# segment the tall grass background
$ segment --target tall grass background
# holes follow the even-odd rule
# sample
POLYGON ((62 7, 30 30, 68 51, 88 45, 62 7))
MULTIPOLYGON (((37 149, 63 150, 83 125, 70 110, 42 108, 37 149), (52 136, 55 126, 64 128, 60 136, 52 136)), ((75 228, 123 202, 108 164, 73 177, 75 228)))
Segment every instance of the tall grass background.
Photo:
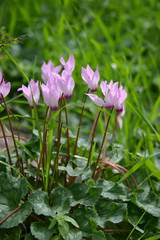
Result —
MULTIPOLYGON (((69 121, 71 131, 75 132, 80 111, 80 104, 83 100, 87 87, 81 77, 81 66, 86 67, 87 63, 95 70, 98 64, 101 80, 113 80, 123 84, 127 91, 128 95, 125 107, 126 112, 123 118, 123 130, 117 129, 114 141, 115 149, 119 148, 123 150, 124 154, 125 164, 128 168, 134 167, 138 160, 143 159, 149 155, 150 157, 137 166, 137 169, 144 165, 149 176, 152 175, 159 179, 159 173, 160 165, 158 159, 158 155, 154 155, 159 151, 160 131, 160 77, 159 73, 160 65, 160 3, 157 1, 145 0, 141 1, 135 0, 131 1, 107 0, 101 0, 97 1, 93 0, 58 0, 54 1, 32 0, 3 0, 0 4, 1 46, 8 41, 27 33, 27 35, 20 39, 17 43, 13 42, 9 51, 28 77, 37 80, 41 80, 41 66, 44 61, 52 60, 55 65, 60 64, 59 60, 62 55, 66 60, 71 52, 75 56, 76 66, 73 75, 76 85, 73 95, 72 101, 74 105, 68 106, 69 111, 72 116, 69 121)), ((11 97, 13 98, 17 96, 16 89, 23 84, 28 84, 21 73, 5 54, 1 50, 0 63, 0 69, 3 73, 6 81, 11 81, 12 87, 11 97)), ((83 124, 85 131, 82 130, 81 134, 87 137, 91 128, 97 109, 88 99, 83 124)), ((29 107, 24 99, 18 97, 10 106, 14 112, 20 115, 25 115, 29 107)), ((97 138, 100 138, 104 132, 104 121, 101 117, 97 131, 97 138)), ((39 106, 38 112, 43 120, 44 113, 39 106)), ((109 138, 113 130, 114 118, 110 127, 109 138)), ((26 129, 29 129, 29 123, 23 122, 26 129)))

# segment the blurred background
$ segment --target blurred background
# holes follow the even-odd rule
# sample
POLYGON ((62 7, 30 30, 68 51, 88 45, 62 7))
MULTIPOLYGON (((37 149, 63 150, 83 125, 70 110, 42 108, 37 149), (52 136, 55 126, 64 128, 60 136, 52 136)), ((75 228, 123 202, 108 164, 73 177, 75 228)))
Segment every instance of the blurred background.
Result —
MULTIPOLYGON (((87 88, 81 77, 81 66, 85 67, 88 63, 94 71, 98 64, 100 76, 100 81, 105 80, 109 81, 112 79, 121 83, 127 91, 128 95, 126 106, 126 113, 123 119, 123 130, 118 130, 117 126, 116 142, 125 144, 126 148, 133 152, 146 151, 153 153, 153 147, 158 147, 155 133, 149 128, 144 120, 145 116, 159 133, 160 129, 159 122, 160 114, 159 110, 160 96, 160 77, 159 73, 160 67, 160 2, 151 0, 134 0, 130 1, 126 0, 121 1, 117 0, 80 0, 44 0, 2 0, 0 3, 0 42, 1 46, 0 63, 0 69, 3 73, 5 81, 11 81, 12 87, 12 91, 10 96, 15 97, 17 94, 16 90, 23 84, 28 84, 17 68, 3 52, 4 45, 29 78, 41 81, 41 66, 43 61, 47 62, 51 59, 55 66, 60 64, 59 60, 62 55, 66 61, 71 52, 74 56, 76 61, 76 65, 73 75, 76 85, 71 102, 82 102, 87 88), (7 42, 24 34, 27 34, 16 42, 7 42), (137 107, 140 112, 138 116, 134 107, 137 107), (152 141, 152 146, 149 146, 152 141)), ((88 100, 89 107, 85 114, 84 126, 90 129, 97 111, 89 99, 88 100)), ((13 111, 16 113, 25 115, 25 111, 30 108, 26 103, 25 107, 20 103, 12 105, 13 111)), ((76 125, 78 121, 77 113, 80 113, 80 107, 68 107, 74 117, 70 117, 70 123, 76 125)), ((104 125, 102 120, 99 125, 100 135, 104 130, 104 125)), ((42 108, 39 108, 40 115, 43 116, 42 108)), ((114 123, 114 117, 112 123, 112 130, 114 123)), ((98 94, 101 94, 99 89, 98 94)))

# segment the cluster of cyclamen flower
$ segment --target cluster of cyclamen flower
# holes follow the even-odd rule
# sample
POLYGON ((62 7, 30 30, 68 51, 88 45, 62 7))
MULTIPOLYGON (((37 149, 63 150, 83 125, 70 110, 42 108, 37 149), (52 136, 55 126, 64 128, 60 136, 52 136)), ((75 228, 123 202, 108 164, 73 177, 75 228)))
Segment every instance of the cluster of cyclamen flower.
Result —
MULTIPOLYGON (((53 64, 50 60, 47 64, 44 62, 41 68, 42 72, 42 78, 45 84, 42 83, 41 85, 44 101, 51 110, 58 110, 58 103, 63 95, 67 99, 71 98, 72 94, 75 84, 72 75, 75 65, 75 60, 73 55, 70 55, 67 62, 62 58, 60 59, 61 65, 56 67, 55 68, 53 64), (62 69, 62 65, 64 68, 60 76, 60 73, 62 69)), ((118 82, 113 83, 112 79, 108 85, 106 81, 102 81, 100 85, 102 92, 104 96, 104 99, 99 98, 96 94, 87 94, 93 102, 97 105, 101 107, 106 107, 107 109, 111 109, 115 107, 117 114, 117 118, 120 128, 122 128, 122 121, 120 117, 124 115, 125 111, 124 110, 124 102, 127 96, 127 94, 122 85, 118 86, 118 82)), ((33 104, 32 97, 36 105, 38 105, 40 94, 39 85, 38 81, 34 82, 31 78, 30 84, 27 87, 23 85, 17 91, 23 91, 24 96, 26 97, 29 103, 31 108, 33 108, 33 104)), ((82 67, 81 75, 83 80, 88 84, 88 87, 92 93, 93 92, 97 91, 98 83, 100 78, 98 70, 98 66, 95 72, 91 69, 89 65, 87 65, 86 69, 82 67)), ((2 94, 4 98, 9 92, 11 87, 9 81, 6 85, 2 79, 2 75, 0 72, 0 95, 2 94)))

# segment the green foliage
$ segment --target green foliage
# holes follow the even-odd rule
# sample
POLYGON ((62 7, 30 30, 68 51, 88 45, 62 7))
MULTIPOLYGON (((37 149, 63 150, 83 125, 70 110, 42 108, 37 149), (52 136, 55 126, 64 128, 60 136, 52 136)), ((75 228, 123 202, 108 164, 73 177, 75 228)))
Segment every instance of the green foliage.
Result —
POLYGON ((49 230, 47 225, 43 222, 34 222, 33 224, 32 222, 31 228, 31 232, 33 236, 35 236, 36 239, 43 240, 50 240, 51 237, 55 231, 56 230, 52 229, 49 230))
POLYGON ((21 200, 27 193, 27 189, 28 189, 27 183, 25 179, 19 179, 15 178, 10 175, 1 172, 0 177, 0 206, 1 220, 6 217, 20 205, 20 209, 0 225, 0 228, 9 228, 17 226, 21 223, 25 222, 24 221, 31 212, 32 210, 31 204, 27 201, 23 203, 21 200))
POLYGON ((156 195, 151 192, 147 192, 146 190, 142 190, 138 192, 136 198, 136 202, 138 206, 144 208, 144 210, 145 210, 152 215, 156 217, 160 217, 160 214, 159 199, 156 195))
POLYGON ((5 240, 3 239, 8 240, 20 240, 21 238, 21 229, 19 227, 15 227, 13 228, 12 228, 8 230, 6 230, 0 229, 0 240, 5 240))

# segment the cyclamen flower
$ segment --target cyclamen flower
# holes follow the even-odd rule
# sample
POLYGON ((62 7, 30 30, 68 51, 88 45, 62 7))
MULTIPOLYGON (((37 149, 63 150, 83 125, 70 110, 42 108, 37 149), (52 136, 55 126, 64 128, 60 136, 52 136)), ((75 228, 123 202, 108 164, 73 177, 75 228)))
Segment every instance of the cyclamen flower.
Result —
POLYGON ((20 88, 16 91, 23 91, 24 96, 28 101, 31 108, 33 109, 33 105, 32 96, 33 94, 33 97, 34 101, 37 107, 40 95, 40 92, 38 84, 38 80, 37 82, 33 82, 35 81, 31 79, 30 83, 31 84, 27 86, 29 87, 27 87, 23 85, 22 84, 22 88, 20 88))
POLYGON ((63 65, 65 70, 71 75, 75 67, 75 61, 74 56, 70 54, 69 57, 68 61, 66 63, 63 57, 60 58, 60 61, 62 65, 63 65))
POLYGON ((87 65, 86 69, 82 67, 82 71, 81 73, 82 79, 88 84, 88 88, 92 91, 90 92, 94 92, 97 91, 97 88, 100 77, 98 70, 98 67, 97 67, 95 72, 91 69, 89 65, 87 65))
POLYGON ((47 83, 47 82, 51 75, 51 73, 59 73, 61 71, 62 67, 61 65, 54 67, 53 62, 52 64, 51 60, 49 60, 48 63, 43 62, 41 69, 42 71, 42 78, 45 83, 47 83))
POLYGON ((2 95, 3 97, 3 98, 7 96, 9 94, 11 87, 11 83, 9 82, 6 83, 6 85, 2 76, 2 74, 0 71, 0 100, 2 100, 2 95))
POLYGON ((54 79, 50 78, 47 82, 46 86, 45 84, 41 84, 42 91, 44 100, 48 107, 49 105, 50 109, 54 111, 58 109, 58 102, 61 97, 62 92, 61 91, 59 88, 58 84, 57 83, 56 79, 54 79))
POLYGON ((72 76, 65 70, 63 70, 62 75, 58 82, 59 86, 61 90, 64 94, 64 96, 66 99, 70 99, 72 97, 72 93, 75 85, 75 83, 72 76))
POLYGON ((102 83, 100 85, 102 92, 104 96, 104 106, 108 109, 112 109, 115 105, 115 97, 118 90, 118 82, 114 83, 113 84, 113 80, 111 80, 111 81, 107 86, 107 81, 104 82, 103 80, 102 83))
POLYGON ((94 103, 100 107, 106 107, 107 109, 111 109, 114 107, 115 107, 117 114, 117 120, 120 128, 122 128, 122 124, 121 115, 122 117, 125 113, 124 106, 124 102, 127 97, 127 94, 122 85, 118 88, 118 82, 115 83, 114 84, 112 80, 111 81, 107 86, 107 81, 103 81, 100 85, 102 92, 104 96, 104 100, 100 98, 96 95, 92 94, 87 94, 91 99, 94 103))

